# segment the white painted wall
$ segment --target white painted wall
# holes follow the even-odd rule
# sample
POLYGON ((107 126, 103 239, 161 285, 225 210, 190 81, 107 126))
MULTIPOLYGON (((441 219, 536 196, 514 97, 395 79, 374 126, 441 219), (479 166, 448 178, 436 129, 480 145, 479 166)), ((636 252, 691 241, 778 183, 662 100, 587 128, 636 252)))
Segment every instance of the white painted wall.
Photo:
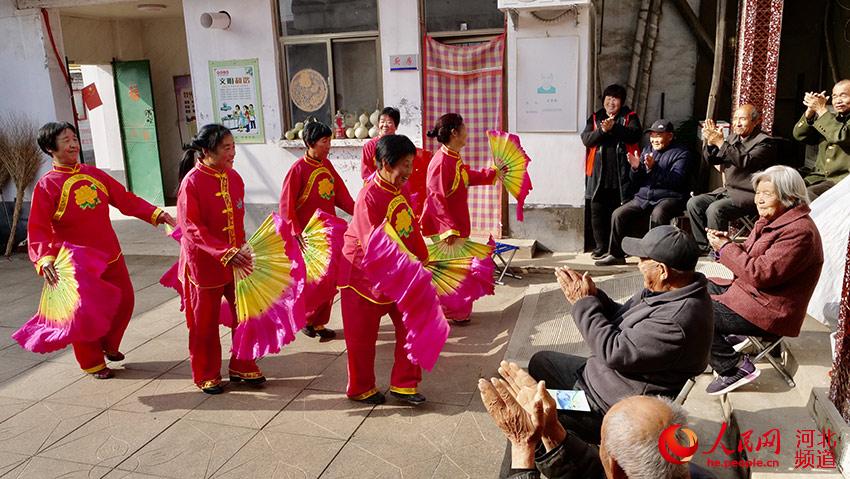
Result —
POLYGON ((297 157, 277 147, 277 141, 282 137, 279 68, 275 18, 272 0, 196 0, 183 2, 185 25, 197 118, 199 128, 214 121, 212 104, 209 69, 209 61, 258 58, 266 144, 237 144, 236 169, 244 179, 246 187, 246 203, 272 204, 278 202, 281 185, 286 171, 297 157), (203 12, 228 11, 233 19, 228 30, 204 29, 198 21, 203 12))
MULTIPOLYGON (((560 23, 550 24, 539 22, 527 13, 520 13, 517 30, 509 23, 508 29, 507 58, 508 130, 517 131, 516 85, 517 79, 517 38, 559 37, 574 36, 579 37, 578 109, 575 113, 580 131, 565 133, 521 133, 521 142, 532 161, 530 168, 533 188, 526 201, 526 205, 550 205, 584 207, 584 170, 585 148, 581 142, 580 135, 588 113, 585 109, 589 87, 590 34, 591 28, 588 7, 582 7, 576 22, 572 17, 560 23)), ((511 197, 511 203, 516 203, 511 197)))
POLYGON ((390 55, 420 54, 420 44, 421 38, 418 11, 418 0, 378 0, 383 82, 384 105, 399 108, 401 115, 401 123, 396 133, 408 136, 418 146, 422 147, 423 128, 422 124, 421 65, 422 60, 420 55, 420 70, 390 71, 389 66, 390 55))
MULTIPOLYGON (((69 90, 53 53, 38 10, 16 11, 13 0, 0 0, 0 31, 3 39, 0 43, 0 63, 7 74, 4 75, 4 94, 0 96, 0 115, 10 112, 27 114, 37 128, 48 121, 71 121, 72 117, 69 90)), ((60 55, 64 55, 62 48, 62 34, 60 18, 51 11, 50 18, 60 55)), ((11 183, 4 188, 3 193, 5 200, 14 199, 15 187, 11 183)), ((50 164, 46 157, 39 175, 50 169, 50 164)), ((31 186, 25 194, 28 199, 31 195, 31 186)))
POLYGON ((92 136, 94 152, 97 167, 106 170, 121 183, 126 185, 126 174, 121 141, 121 137, 111 64, 103 65, 83 65, 81 69, 83 76, 83 82, 87 85, 93 83, 95 84, 103 104, 99 107, 87 112, 91 130, 98 132, 92 136))
POLYGON ((143 39, 141 22, 137 20, 118 20, 99 18, 85 18, 66 15, 62 15, 63 34, 66 51, 70 61, 79 64, 110 64, 113 58, 126 61, 144 59, 143 39))

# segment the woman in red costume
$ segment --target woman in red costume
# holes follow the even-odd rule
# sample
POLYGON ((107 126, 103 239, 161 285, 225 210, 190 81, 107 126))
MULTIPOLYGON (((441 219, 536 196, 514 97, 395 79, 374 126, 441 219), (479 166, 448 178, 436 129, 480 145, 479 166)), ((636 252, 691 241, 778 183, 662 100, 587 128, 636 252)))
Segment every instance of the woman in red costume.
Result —
MULTIPOLYGON (((290 225, 294 236, 299 237, 316 210, 320 209, 336 217, 336 206, 351 215, 354 210, 354 202, 341 178, 328 159, 331 144, 332 130, 327 126, 319 122, 310 122, 305 126, 303 136, 307 149, 305 156, 296 161, 290 169, 283 183, 278 214, 290 225)), ((335 331, 324 326, 329 322, 333 301, 332 297, 320 305, 307 305, 307 324, 301 331, 308 336, 329 339, 335 337, 335 331)))
POLYGON ((59 281, 53 265, 62 242, 87 247, 102 252, 109 265, 101 277, 121 290, 121 299, 110 329, 104 337, 93 341, 73 343, 73 350, 81 369, 99 379, 111 378, 115 374, 106 365, 105 359, 119 362, 125 358, 119 349, 122 338, 133 312, 134 302, 134 290, 120 246, 109 217, 109 204, 115 207, 123 214, 136 217, 153 225, 165 223, 174 226, 176 222, 169 214, 127 191, 120 183, 96 167, 78 163, 80 145, 75 127, 67 122, 45 124, 38 131, 38 144, 41 150, 52 157, 53 168, 40 179, 34 188, 28 227, 28 245, 30 259, 35 263, 37 271, 53 286, 59 281))
MULTIPOLYGON (((456 113, 449 113, 440 117, 433 129, 427 132, 428 137, 435 138, 442 145, 430 162, 427 173, 427 195, 421 221, 423 235, 430 237, 435 241, 445 241, 452 245, 456 239, 465 239, 470 237, 470 220, 468 198, 468 187, 473 186, 494 184, 496 177, 495 169, 472 170, 462 160, 460 151, 466 145, 467 131, 461 116, 456 113)), ((472 310, 472 302, 467 310, 447 312, 446 317, 457 322, 468 321, 472 310)))
MULTIPOLYGON (((221 362, 221 348, 219 332, 219 320, 222 296, 228 301, 232 317, 236 318, 233 267, 252 268, 252 253, 245 241, 244 222, 244 183, 233 167, 235 152, 234 138, 228 128, 216 123, 203 126, 184 153, 180 170, 186 173, 181 182, 177 200, 178 222, 182 232, 179 268, 186 306, 187 325, 189 329, 189 348, 193 379, 196 385, 209 395, 223 393, 220 374, 221 362)), ((229 366, 230 382, 264 383, 265 379, 254 360, 240 360, 231 355, 229 366)))
POLYGON ((377 144, 376 155, 382 166, 360 192, 355 205, 353 218, 345 235, 340 281, 342 311, 348 357, 348 375, 347 396, 351 399, 372 404, 382 404, 386 399, 376 386, 374 368, 376 341, 381 318, 388 313, 395 327, 396 339, 394 364, 391 375, 390 392, 394 397, 412 404, 422 404, 426 398, 417 392, 417 386, 421 379, 421 368, 410 362, 404 347, 407 330, 402 321, 402 316, 395 303, 373 288, 362 267, 363 258, 373 231, 387 221, 398 233, 405 247, 423 262, 427 261, 428 252, 411 208, 401 190, 411 171, 416 148, 408 138, 400 135, 386 135, 377 144))

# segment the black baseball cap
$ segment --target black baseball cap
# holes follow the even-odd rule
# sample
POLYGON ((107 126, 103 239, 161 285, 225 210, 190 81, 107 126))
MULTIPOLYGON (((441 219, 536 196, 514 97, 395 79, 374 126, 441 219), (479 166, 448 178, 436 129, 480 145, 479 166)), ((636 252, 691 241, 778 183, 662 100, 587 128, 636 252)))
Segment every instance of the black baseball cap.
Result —
POLYGON ((654 122, 650 128, 649 128, 644 132, 652 132, 663 133, 667 132, 674 133, 674 128, 672 122, 664 119, 659 119, 654 122))
POLYGON ((681 271, 693 271, 701 254, 694 240, 687 234, 675 226, 667 225, 662 225, 652 229, 642 238, 625 237, 622 241, 622 250, 629 255, 642 258, 649 258, 681 271))

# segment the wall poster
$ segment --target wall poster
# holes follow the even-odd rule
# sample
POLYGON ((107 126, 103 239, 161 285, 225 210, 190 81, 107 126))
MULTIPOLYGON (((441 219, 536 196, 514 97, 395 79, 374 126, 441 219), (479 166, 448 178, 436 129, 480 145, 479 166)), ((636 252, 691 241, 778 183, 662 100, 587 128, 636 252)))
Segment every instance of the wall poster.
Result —
POLYGON ((576 132, 578 128, 578 79, 579 39, 576 35, 564 37, 524 38, 517 39, 516 55, 517 59, 516 109, 517 113, 517 132, 576 132))
POLYGON ((230 128, 237 143, 264 143, 265 139, 259 76, 258 59, 249 59, 222 61, 209 61, 214 121, 230 128))

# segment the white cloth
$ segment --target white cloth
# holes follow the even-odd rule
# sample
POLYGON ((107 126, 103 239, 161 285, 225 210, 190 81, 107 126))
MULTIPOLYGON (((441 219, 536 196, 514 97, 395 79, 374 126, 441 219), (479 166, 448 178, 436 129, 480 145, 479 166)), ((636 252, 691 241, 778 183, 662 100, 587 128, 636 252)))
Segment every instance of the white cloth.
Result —
POLYGON ((834 330, 837 324, 846 256, 850 231, 850 181, 843 180, 820 196, 811 205, 811 216, 819 230, 822 239, 824 258, 824 263, 820 278, 807 309, 809 315, 834 330))

